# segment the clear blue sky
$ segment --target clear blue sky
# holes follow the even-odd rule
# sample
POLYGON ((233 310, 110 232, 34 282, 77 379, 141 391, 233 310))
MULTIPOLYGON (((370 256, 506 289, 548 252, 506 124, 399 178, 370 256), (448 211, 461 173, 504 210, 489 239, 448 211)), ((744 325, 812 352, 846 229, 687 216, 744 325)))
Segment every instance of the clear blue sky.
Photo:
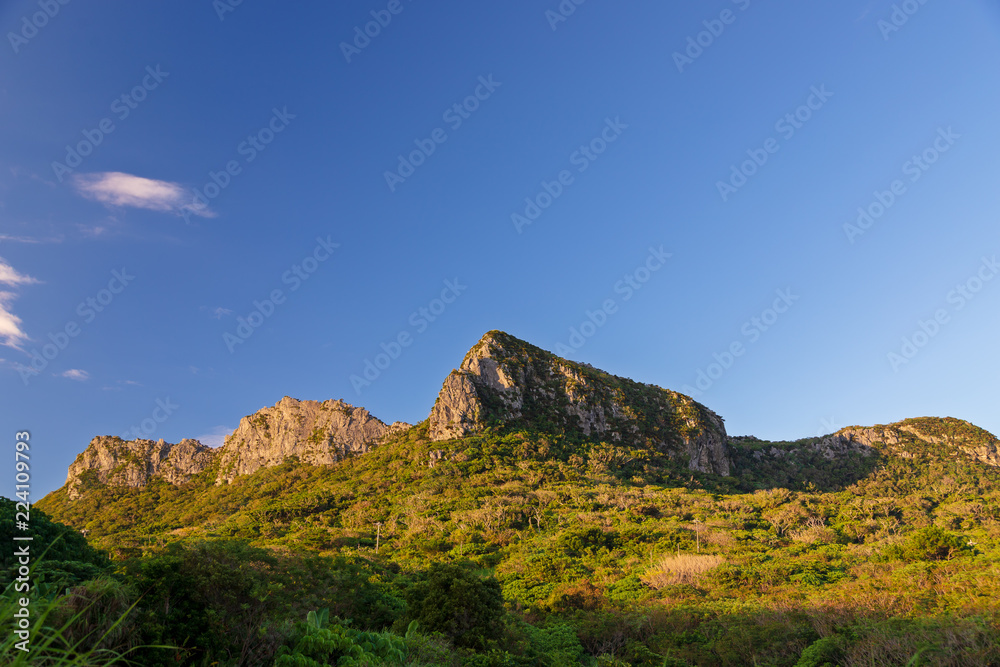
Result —
MULTIPOLYGON (((729 432, 782 440, 922 415, 955 416, 998 433, 1000 279, 994 280, 1000 217, 1000 10, 987 1, 904 3, 913 15, 896 14, 889 0, 796 3, 732 2, 585 2, 564 18, 556 0, 536 3, 380 2, 307 3, 241 2, 50 3, 5 2, 0 12, 0 331, 2 438, 32 432, 35 497, 62 485, 69 462, 98 434, 120 435, 135 427, 171 442, 194 436, 214 444, 244 416, 287 395, 302 399, 342 398, 388 421, 425 419, 446 375, 486 330, 498 329, 614 373, 694 395, 725 418, 729 432), (401 335, 408 344, 394 359, 379 354, 401 335), (362 385, 367 360, 384 366, 371 384, 362 385), (859 207, 876 215, 858 225, 859 207)), ((0 468, 5 491, 14 477, 12 458, 0 468)))

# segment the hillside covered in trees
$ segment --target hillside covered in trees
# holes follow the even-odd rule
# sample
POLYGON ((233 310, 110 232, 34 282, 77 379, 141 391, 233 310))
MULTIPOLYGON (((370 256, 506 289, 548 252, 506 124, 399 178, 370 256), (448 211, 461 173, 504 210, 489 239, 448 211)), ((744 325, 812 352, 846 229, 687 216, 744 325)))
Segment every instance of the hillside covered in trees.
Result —
MULTIPOLYGON (((189 459, 167 446, 98 437, 73 466, 66 485, 37 503, 32 519, 55 544, 38 571, 54 642, 48 651, 88 664, 349 665, 801 665, 1000 665, 1000 473, 997 437, 958 419, 925 417, 784 443, 729 436, 719 415, 684 395, 614 376, 553 355, 501 332, 489 332, 446 380, 429 418, 414 426, 384 423, 341 402, 307 405, 288 399, 247 418, 219 451, 188 444, 189 459)), ((3 532, 13 526, 14 503, 4 503, 3 532)), ((6 586, 16 565, 2 561, 6 586)))

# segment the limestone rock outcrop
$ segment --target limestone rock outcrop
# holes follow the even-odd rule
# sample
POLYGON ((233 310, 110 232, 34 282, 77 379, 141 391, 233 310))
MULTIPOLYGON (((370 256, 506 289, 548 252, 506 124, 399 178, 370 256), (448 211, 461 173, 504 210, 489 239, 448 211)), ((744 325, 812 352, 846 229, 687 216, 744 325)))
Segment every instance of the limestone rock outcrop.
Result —
POLYGON ((351 454, 363 453, 397 432, 410 428, 409 424, 398 422, 388 425, 374 417, 365 408, 356 408, 342 401, 300 401, 286 396, 274 406, 244 417, 238 427, 221 448, 214 449, 187 438, 176 444, 142 439, 127 441, 111 436, 97 436, 69 467, 67 479, 68 498, 77 499, 88 480, 113 486, 144 487, 157 476, 174 485, 182 484, 213 465, 218 464, 216 483, 230 482, 238 476, 253 473, 261 468, 281 464, 287 457, 296 456, 304 462, 319 465, 332 464, 351 454))
POLYGON ((466 355, 460 367, 446 379, 429 418, 429 435, 435 441, 453 439, 476 433, 492 423, 546 431, 573 432, 586 438, 627 445, 653 448, 672 457, 680 457, 691 470, 726 475, 730 473, 726 431, 722 418, 685 395, 611 375, 587 365, 566 360, 502 332, 490 331, 466 355))
POLYGON ((908 459, 915 455, 908 448, 908 443, 915 441, 934 445, 940 453, 951 451, 987 465, 1000 467, 1000 441, 990 433, 961 420, 950 418, 915 418, 884 426, 864 427, 850 427, 843 429, 827 438, 856 443, 865 447, 880 447, 908 459))
MULTIPOLYGON (((888 425, 845 428, 822 438, 809 438, 793 442, 770 443, 750 437, 728 438, 722 417, 685 395, 609 374, 590 365, 567 360, 500 331, 490 331, 468 351, 458 368, 447 376, 427 421, 429 440, 439 442, 468 437, 492 427, 571 437, 569 442, 599 447, 628 456, 627 451, 642 450, 663 463, 664 457, 693 471, 728 476, 736 471, 735 459, 741 475, 757 466, 785 468, 793 472, 805 463, 837 466, 849 460, 875 465, 883 453, 910 459, 939 456, 965 456, 989 466, 1000 466, 1000 442, 995 436, 964 421, 951 418, 915 418, 888 425)), ((388 425, 364 410, 339 400, 301 401, 288 397, 243 418, 221 448, 213 449, 191 439, 176 444, 105 436, 95 437, 69 468, 66 488, 71 499, 78 498, 90 483, 142 487, 156 477, 178 485, 205 471, 219 485, 295 457, 307 464, 332 465, 348 456, 363 454, 412 426, 399 422, 388 425)), ((432 450, 425 464, 432 467, 452 459, 455 447, 432 450)))
POLYGON ((215 451, 196 440, 186 439, 174 445, 161 439, 157 441, 142 439, 127 441, 115 436, 99 436, 92 439, 88 447, 69 467, 67 481, 68 496, 72 499, 79 497, 83 483, 89 478, 104 484, 142 488, 154 477, 160 477, 173 484, 182 484, 211 464, 215 451))
POLYGON ((386 437, 411 426, 401 422, 388 425, 373 416, 364 408, 352 406, 340 400, 314 401, 300 401, 286 396, 273 407, 266 407, 242 419, 233 434, 228 437, 219 452, 220 463, 217 482, 230 481, 240 475, 250 474, 263 467, 278 465, 288 457, 296 456, 304 462, 317 465, 333 464, 349 455, 367 452, 386 437))
MULTIPOLYGON (((924 455, 945 456, 963 456, 987 465, 1000 467, 1000 440, 986 431, 960 419, 923 417, 910 419, 895 423, 868 427, 854 426, 843 428, 834 433, 818 439, 806 439, 792 443, 775 443, 782 445, 755 449, 752 455, 754 460, 787 458, 801 452, 815 453, 830 461, 838 461, 854 456, 870 457, 874 455, 885 455, 911 459, 924 455)), ((747 438, 733 438, 734 443, 741 443, 747 438)))

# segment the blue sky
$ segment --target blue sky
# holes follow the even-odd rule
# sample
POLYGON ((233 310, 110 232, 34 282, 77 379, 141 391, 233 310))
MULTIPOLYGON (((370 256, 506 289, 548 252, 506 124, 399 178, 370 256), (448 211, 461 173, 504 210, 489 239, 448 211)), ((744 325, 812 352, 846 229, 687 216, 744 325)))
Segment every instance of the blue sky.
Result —
POLYGON ((444 378, 485 331, 499 329, 616 374, 690 393, 724 417, 730 434, 789 439, 920 415, 955 416, 1000 433, 997 404, 1000 244, 1000 123, 1000 9, 986 1, 771 3, 749 0, 690 3, 433 3, 409 0, 298 5, 220 1, 109 3, 4 2, 0 14, 0 333, 2 432, 31 431, 35 497, 61 486, 69 463, 94 435, 139 431, 172 442, 191 436, 215 445, 242 417, 287 395, 302 399, 342 398, 389 422, 425 419, 444 378))

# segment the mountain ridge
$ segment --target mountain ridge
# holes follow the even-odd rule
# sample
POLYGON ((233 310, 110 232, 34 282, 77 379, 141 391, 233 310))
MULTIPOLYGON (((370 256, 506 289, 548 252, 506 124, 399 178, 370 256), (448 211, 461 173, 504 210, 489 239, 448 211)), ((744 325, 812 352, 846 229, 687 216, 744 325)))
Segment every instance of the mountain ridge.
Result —
MULTIPOLYGON (((615 376, 586 364, 567 360, 502 331, 492 330, 483 335, 445 380, 426 422, 429 442, 445 444, 492 430, 521 430, 563 438, 579 443, 600 442, 629 453, 679 465, 696 474, 743 475, 759 464, 789 467, 798 462, 853 458, 870 467, 883 454, 913 457, 906 444, 927 443, 990 466, 1000 466, 1000 441, 991 433, 955 418, 913 418, 886 425, 846 427, 821 438, 809 438, 789 443, 772 443, 749 436, 728 437, 722 417, 690 397, 677 392, 615 376)), ((277 466, 294 457, 306 464, 331 465, 350 457, 364 454, 415 427, 402 421, 387 424, 364 409, 339 400, 299 400, 286 396, 275 404, 245 416, 220 448, 210 448, 191 438, 175 444, 141 439, 127 441, 115 436, 96 436, 69 467, 64 488, 70 500, 79 499, 84 488, 96 484, 140 488, 159 478, 178 487, 206 470, 214 476, 214 484, 226 484, 263 468, 277 466)))

